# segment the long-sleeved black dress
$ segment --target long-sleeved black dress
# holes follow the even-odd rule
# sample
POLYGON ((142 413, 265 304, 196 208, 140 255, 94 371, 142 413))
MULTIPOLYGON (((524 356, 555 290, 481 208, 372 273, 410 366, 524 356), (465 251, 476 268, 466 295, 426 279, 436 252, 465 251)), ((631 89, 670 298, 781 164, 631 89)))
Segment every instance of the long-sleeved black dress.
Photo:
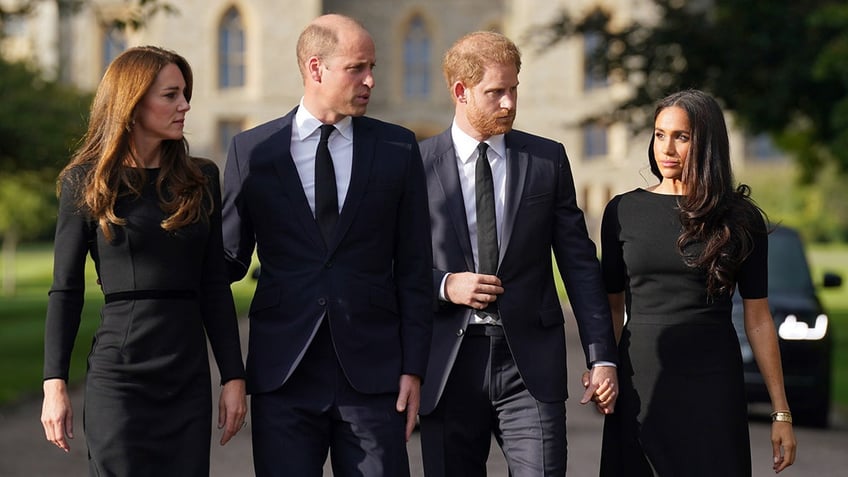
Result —
POLYGON ((86 254, 92 255, 106 300, 89 356, 85 387, 84 426, 89 452, 90 474, 98 476, 208 476, 212 419, 211 383, 206 342, 207 334, 223 381, 244 376, 236 316, 225 268, 221 229, 220 185, 217 167, 209 161, 200 160, 214 207, 211 218, 168 233, 159 224, 168 215, 159 208, 155 184, 159 169, 146 169, 147 182, 140 197, 120 196, 115 207, 116 216, 127 219, 126 225, 113 227, 113 241, 106 241, 100 229, 77 206, 86 167, 78 167, 62 181, 55 244, 54 277, 49 296, 45 335, 45 378, 68 378, 69 359, 78 330, 83 302, 86 254))
MULTIPOLYGON (((601 471, 601 476, 724 476, 751 476, 751 461, 741 353, 731 317, 731 295, 708 297, 705 272, 686 266, 675 245, 681 230, 677 197, 637 189, 614 198, 605 211, 602 228, 602 263, 607 291, 613 293, 624 292, 628 319, 620 341, 620 392, 614 413, 605 417, 601 471)), ((737 276, 738 291, 744 299, 767 297, 767 237, 762 217, 757 214, 760 223, 754 227, 754 250, 741 266, 737 276)))

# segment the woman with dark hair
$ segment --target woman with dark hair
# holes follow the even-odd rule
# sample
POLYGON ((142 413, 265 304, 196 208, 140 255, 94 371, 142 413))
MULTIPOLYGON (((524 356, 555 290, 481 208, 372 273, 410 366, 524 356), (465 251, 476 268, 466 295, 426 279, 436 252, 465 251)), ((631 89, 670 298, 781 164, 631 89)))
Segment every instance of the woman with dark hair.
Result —
POLYGON ((605 417, 601 471, 602 476, 750 476, 752 471, 741 354, 731 317, 731 295, 738 292, 743 298, 745 328, 775 409, 771 436, 775 473, 794 463, 796 446, 787 399, 785 395, 777 337, 767 298, 767 226, 761 210, 752 202, 747 185, 735 186, 731 170, 728 135, 723 114, 714 98, 693 89, 667 96, 656 108, 654 132, 648 152, 651 170, 660 182, 652 187, 638 189, 612 198, 605 211, 602 226, 602 265, 620 351, 619 379, 621 386, 615 413, 605 417))
POLYGON ((98 87, 90 112, 88 129, 80 147, 58 177, 59 210, 55 240, 54 279, 49 295, 45 335, 44 398, 41 420, 48 440, 69 452, 68 438, 73 438, 73 415, 66 384, 73 345, 79 328, 84 296, 86 255, 91 254, 105 301, 88 360, 83 416, 91 475, 141 475, 208 476, 212 414, 210 374, 206 341, 208 335, 223 383, 217 427, 223 428, 222 445, 242 427, 246 412, 244 372, 235 310, 225 268, 222 240, 219 171, 213 162, 189 156, 183 129, 192 91, 192 72, 184 57, 154 46, 128 49, 112 62, 98 87))

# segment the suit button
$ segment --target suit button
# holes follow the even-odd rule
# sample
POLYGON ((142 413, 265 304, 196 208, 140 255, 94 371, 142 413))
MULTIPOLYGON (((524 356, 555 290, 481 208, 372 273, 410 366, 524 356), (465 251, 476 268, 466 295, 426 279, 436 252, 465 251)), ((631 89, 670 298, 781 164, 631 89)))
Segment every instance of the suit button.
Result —
POLYGON ((325 264, 325 268, 327 268, 328 269, 333 267, 333 262, 331 261, 327 261, 325 264))
POLYGON ((324 297, 318 299, 318 303, 320 306, 324 306, 328 303, 327 302, 326 298, 322 298, 324 297))
POLYGON ((464 330, 462 329, 458 329, 456 333, 457 336, 460 337, 464 334, 464 330))

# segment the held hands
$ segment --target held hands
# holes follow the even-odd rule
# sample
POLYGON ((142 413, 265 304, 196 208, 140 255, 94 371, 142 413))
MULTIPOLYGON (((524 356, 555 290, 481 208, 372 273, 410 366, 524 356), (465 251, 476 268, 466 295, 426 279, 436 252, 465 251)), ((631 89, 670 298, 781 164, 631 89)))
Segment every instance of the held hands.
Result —
POLYGON ((594 366, 590 371, 585 371, 582 376, 582 382, 586 390, 579 404, 585 404, 591 401, 595 402, 598 412, 605 415, 613 413, 618 393, 617 390, 617 376, 615 366, 594 366))
POLYGON ((453 273, 447 276, 445 283, 445 297, 449 301, 456 304, 463 305, 476 309, 481 310, 486 308, 490 302, 494 302, 500 294, 504 292, 500 279, 496 276, 479 274, 471 272, 463 272, 461 273, 453 273))
POLYGON ((224 445, 237 433, 246 426, 247 402, 246 404, 245 379, 231 379, 224 384, 219 399, 219 411, 217 427, 224 430, 219 444, 224 445))
POLYGON ((73 439, 73 412, 65 381, 57 378, 45 380, 43 384, 44 396, 41 419, 45 433, 46 439, 67 453, 71 450, 67 439, 73 439))

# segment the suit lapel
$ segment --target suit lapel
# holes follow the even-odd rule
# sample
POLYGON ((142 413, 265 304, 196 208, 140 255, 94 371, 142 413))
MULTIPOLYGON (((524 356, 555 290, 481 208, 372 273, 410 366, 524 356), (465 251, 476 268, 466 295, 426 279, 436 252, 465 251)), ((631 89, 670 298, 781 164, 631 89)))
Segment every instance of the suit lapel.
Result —
POLYGON ((330 251, 335 249, 351 225, 366 192, 375 156, 376 138, 368 125, 355 116, 352 123, 353 133, 353 151, 351 177, 349 187, 341 209, 338 222, 332 238, 327 246, 330 251))
POLYGON ((280 180, 284 192, 291 202, 291 212, 303 226, 306 232, 311 235, 313 243, 323 243, 321 232, 305 194, 298 172, 291 154, 292 123, 294 119, 296 108, 282 119, 283 125, 277 134, 280 154, 272 159, 274 167, 280 180))
POLYGON ((456 233, 457 239, 466 263, 467 270, 474 272, 475 268, 464 202, 456 159, 456 153, 453 147, 450 129, 439 137, 439 145, 438 150, 443 151, 435 160, 433 166, 440 185, 445 197, 445 203, 456 233))
POLYGON ((507 159, 506 164, 506 189, 503 222, 501 229, 502 233, 499 249, 499 266, 503 259, 511 238, 519 206, 523 193, 529 159, 529 155, 523 151, 524 144, 513 144, 514 135, 507 133, 505 138, 507 159))

